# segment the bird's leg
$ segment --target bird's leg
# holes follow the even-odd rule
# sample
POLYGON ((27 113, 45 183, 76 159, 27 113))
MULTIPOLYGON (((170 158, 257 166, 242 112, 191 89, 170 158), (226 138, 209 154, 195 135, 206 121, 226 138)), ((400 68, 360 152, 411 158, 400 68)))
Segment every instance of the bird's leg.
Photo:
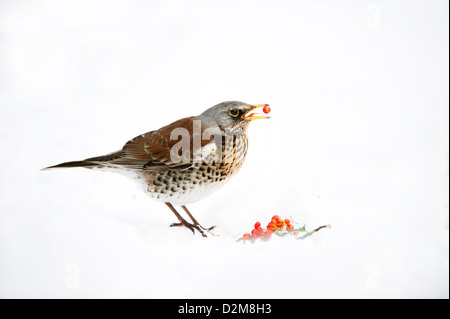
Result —
POLYGON ((184 210, 192 221, 194 225, 198 226, 199 227, 204 230, 209 231, 210 231, 216 227, 217 226, 211 226, 213 227, 206 228, 200 225, 197 221, 189 211, 185 205, 182 205, 183 210, 184 210))
POLYGON ((199 225, 189 223, 176 211, 172 204, 171 204, 167 202, 165 204, 167 205, 176 216, 180 222, 181 223, 174 223, 170 225, 170 227, 181 226, 183 226, 189 228, 193 233, 194 234, 196 230, 201 233, 203 237, 207 237, 202 230, 199 225))

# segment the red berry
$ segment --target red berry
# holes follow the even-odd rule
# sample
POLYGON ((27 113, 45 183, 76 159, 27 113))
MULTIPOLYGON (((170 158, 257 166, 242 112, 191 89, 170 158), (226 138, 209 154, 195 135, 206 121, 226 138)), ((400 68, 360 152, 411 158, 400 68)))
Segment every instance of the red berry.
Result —
POLYGON ((260 222, 256 222, 254 226, 255 230, 256 229, 261 226, 261 223, 260 222))
POLYGON ((280 217, 278 215, 274 215, 272 218, 272 219, 279 220, 280 220, 280 217))
POLYGON ((255 229, 253 229, 251 233, 251 234, 255 239, 259 237, 260 233, 255 229))
POLYGON ((291 223, 292 222, 288 219, 285 219, 284 222, 286 225, 290 225, 291 223))
POLYGON ((264 233, 267 238, 270 239, 272 234, 272 231, 270 230, 266 230, 264 233))
POLYGON ((249 233, 245 233, 243 236, 243 240, 247 240, 250 239, 251 235, 249 233))
POLYGON ((254 229, 255 233, 256 234, 258 235, 256 236, 260 236, 263 232, 263 231, 262 227, 259 227, 254 229))
POLYGON ((271 109, 269 105, 265 105, 262 110, 264 110, 262 111, 266 114, 270 113, 271 109))
POLYGON ((290 224, 286 226, 286 230, 288 231, 292 231, 294 229, 293 225, 290 224))

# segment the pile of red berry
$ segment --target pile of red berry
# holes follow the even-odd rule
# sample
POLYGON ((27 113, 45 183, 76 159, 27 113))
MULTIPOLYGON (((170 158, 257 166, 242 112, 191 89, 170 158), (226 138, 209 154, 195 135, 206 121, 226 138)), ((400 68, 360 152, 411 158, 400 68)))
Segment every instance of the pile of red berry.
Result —
POLYGON ((237 240, 249 241, 253 242, 258 239, 265 240, 270 239, 273 234, 281 237, 290 234, 294 236, 298 239, 304 239, 310 236, 315 233, 321 229, 326 228, 331 228, 331 226, 329 225, 320 226, 312 231, 307 231, 304 226, 297 228, 295 228, 293 224, 296 224, 290 219, 281 219, 278 215, 274 215, 271 220, 267 225, 266 229, 263 229, 260 222, 256 222, 253 229, 250 233, 246 233, 240 238, 237 240), (302 236, 298 235, 303 232, 302 236))
POLYGON ((298 236, 299 232, 304 231, 304 227, 299 229, 295 229, 293 223, 290 219, 281 219, 278 215, 274 215, 269 223, 265 229, 262 228, 260 222, 256 222, 253 230, 249 233, 245 233, 241 239, 245 241, 248 240, 255 240, 259 238, 263 240, 271 239, 272 234, 277 234, 275 235, 283 236, 287 234, 293 234, 294 236, 298 236))

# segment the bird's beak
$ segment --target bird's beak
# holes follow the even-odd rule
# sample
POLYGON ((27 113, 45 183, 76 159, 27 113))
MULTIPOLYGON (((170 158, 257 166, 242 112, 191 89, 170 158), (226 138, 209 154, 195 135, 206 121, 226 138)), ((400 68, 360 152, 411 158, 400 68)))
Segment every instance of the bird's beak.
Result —
POLYGON ((252 109, 251 109, 244 114, 243 113, 242 118, 249 120, 262 119, 266 119, 271 118, 268 116, 252 112, 255 110, 255 109, 263 107, 267 107, 270 105, 266 104, 259 104, 257 105, 253 105, 252 109))

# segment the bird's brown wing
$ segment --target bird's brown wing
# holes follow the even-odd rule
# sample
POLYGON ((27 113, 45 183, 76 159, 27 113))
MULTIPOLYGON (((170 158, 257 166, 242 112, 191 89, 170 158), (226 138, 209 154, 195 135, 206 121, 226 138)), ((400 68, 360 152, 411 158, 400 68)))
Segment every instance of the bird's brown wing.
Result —
MULTIPOLYGON (((179 120, 161 128, 158 130, 149 132, 138 136, 127 142, 121 151, 110 154, 109 164, 126 168, 131 169, 160 170, 171 168, 189 168, 192 164, 192 155, 195 150, 194 147, 193 139, 199 137, 193 131, 193 123, 196 117, 187 117, 179 120), (187 148, 182 149, 178 147, 173 147, 183 139, 189 138, 189 153, 183 155, 181 152, 187 148)), ((197 148, 202 147, 213 140, 201 140, 197 148)))
POLYGON ((89 168, 100 167, 113 167, 142 170, 164 170, 177 167, 178 169, 188 168, 192 165, 194 152, 213 141, 214 137, 210 135, 210 139, 202 139, 204 130, 200 122, 195 123, 198 117, 186 117, 161 128, 138 136, 127 142, 121 150, 101 156, 93 157, 80 161, 67 162, 45 168, 45 169, 54 168, 81 167, 89 168), (183 142, 184 148, 174 147, 178 143, 184 141, 190 144, 186 146, 183 142), (194 125, 197 125, 198 129, 194 129, 194 125), (189 152, 183 152, 187 150, 188 148, 189 152), (193 139, 197 139, 195 143, 193 139))

